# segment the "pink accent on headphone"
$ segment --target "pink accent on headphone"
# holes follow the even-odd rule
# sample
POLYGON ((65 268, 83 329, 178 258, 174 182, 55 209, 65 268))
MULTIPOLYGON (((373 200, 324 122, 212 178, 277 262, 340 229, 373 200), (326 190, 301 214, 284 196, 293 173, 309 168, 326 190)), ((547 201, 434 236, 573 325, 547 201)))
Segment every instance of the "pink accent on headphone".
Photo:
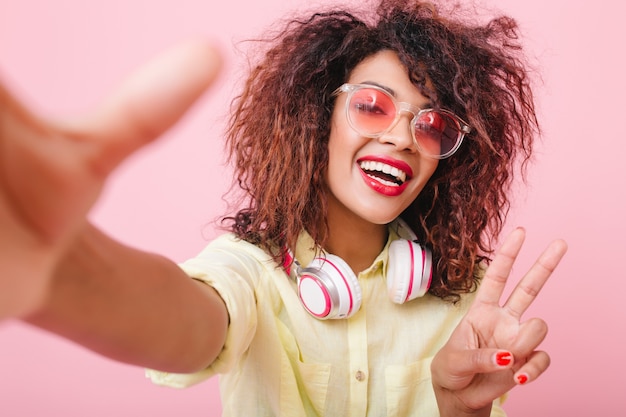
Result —
MULTIPOLYGON (((339 267, 328 259, 323 259, 323 262, 327 263, 333 267, 341 277, 344 283, 346 288, 350 288, 350 286, 346 277, 341 271, 339 267)), ((348 291, 349 299, 349 306, 348 310, 347 315, 349 315, 353 312, 354 302, 353 295, 351 291, 348 291)))
POLYGON ((332 304, 330 297, 327 290, 325 286, 323 286, 317 278, 311 275, 303 275, 300 279, 298 286, 299 292, 301 294, 303 290, 303 285, 301 285, 307 281, 304 280, 309 280, 319 287, 320 290, 324 297, 325 303, 325 309, 320 313, 313 311, 310 306, 301 299, 304 307, 310 314, 318 318, 322 319, 327 317, 330 312, 332 304))
MULTIPOLYGON (((404 301, 404 302, 408 301, 411 294, 412 294, 414 281, 414 272, 415 266, 413 245, 409 243, 410 257, 411 266, 410 271, 409 287, 408 288, 406 297, 404 301)), ((421 256, 424 256, 423 252, 421 256)))
MULTIPOLYGON (((298 284, 298 295, 307 312, 319 319, 348 318, 359 310, 362 300, 361 289, 356 276, 345 261, 335 255, 329 254, 314 259, 306 268, 302 268, 291 251, 287 250, 283 267, 291 277, 292 265, 295 265, 295 278, 298 284)), ((386 274, 389 297, 394 302, 400 304, 424 295, 428 290, 432 280, 432 252, 426 247, 422 247, 416 240, 416 236, 401 219, 397 219, 399 239, 392 241, 389 247, 389 257, 386 274)))

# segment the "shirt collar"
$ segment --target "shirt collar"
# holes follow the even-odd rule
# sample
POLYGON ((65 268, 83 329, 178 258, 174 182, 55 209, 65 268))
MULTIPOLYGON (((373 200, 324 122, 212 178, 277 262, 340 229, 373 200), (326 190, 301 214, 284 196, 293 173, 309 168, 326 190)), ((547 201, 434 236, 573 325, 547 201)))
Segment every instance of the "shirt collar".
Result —
MULTIPOLYGON (((381 267, 384 275, 386 275, 389 253, 389 245, 395 240, 402 238, 409 238, 414 237, 413 233, 404 222, 395 220, 388 225, 389 232, 387 241, 382 250, 369 267, 359 273, 359 276, 365 277, 376 273, 381 267)), ((323 249, 316 247, 312 238, 307 231, 303 231, 298 238, 295 250, 295 257, 303 268, 310 263, 316 256, 324 253, 323 249)))

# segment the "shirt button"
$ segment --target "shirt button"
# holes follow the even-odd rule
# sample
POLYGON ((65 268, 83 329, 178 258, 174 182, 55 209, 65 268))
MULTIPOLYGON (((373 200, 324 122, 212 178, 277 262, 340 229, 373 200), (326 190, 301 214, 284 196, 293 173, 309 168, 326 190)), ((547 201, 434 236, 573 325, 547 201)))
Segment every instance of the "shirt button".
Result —
POLYGON ((365 380, 366 378, 366 377, 365 373, 359 370, 359 371, 356 372, 355 375, 356 380, 360 382, 365 380))

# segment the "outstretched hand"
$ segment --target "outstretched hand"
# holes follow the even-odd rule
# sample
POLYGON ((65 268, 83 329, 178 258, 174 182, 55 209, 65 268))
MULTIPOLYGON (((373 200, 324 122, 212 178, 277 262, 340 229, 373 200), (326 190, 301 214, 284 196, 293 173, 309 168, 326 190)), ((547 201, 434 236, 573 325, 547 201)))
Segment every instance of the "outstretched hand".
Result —
POLYGON ((521 320, 523 313, 527 310, 566 252, 567 246, 563 240, 553 241, 516 286, 504 304, 499 303, 513 265, 525 238, 524 229, 516 229, 506 239, 487 270, 472 306, 452 334, 449 340, 434 358, 431 366, 434 389, 442 416, 489 415, 493 400, 504 394, 517 384, 524 384, 537 378, 546 370, 550 362, 548 354, 537 349, 547 333, 547 324, 540 319, 521 320))
POLYGON ((94 112, 85 117, 61 124, 43 120, 20 103, 4 86, 0 84, 0 231, 0 318, 23 315, 33 310, 42 299, 56 263, 71 240, 86 223, 86 215, 96 200, 107 177, 127 156, 159 136, 175 123, 215 79, 221 64, 219 55, 214 48, 203 42, 187 42, 165 52, 135 72, 94 112))

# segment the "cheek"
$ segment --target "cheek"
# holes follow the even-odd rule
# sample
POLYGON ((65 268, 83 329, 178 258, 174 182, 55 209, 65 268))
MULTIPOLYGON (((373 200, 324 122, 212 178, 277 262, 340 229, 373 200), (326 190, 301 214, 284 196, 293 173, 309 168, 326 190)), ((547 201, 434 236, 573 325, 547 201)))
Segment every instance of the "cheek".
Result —
POLYGON ((420 192, 422 191, 426 184, 434 174, 439 164, 439 160, 425 157, 420 158, 419 174, 418 187, 420 192))
POLYGON ((438 166, 440 160, 428 158, 424 158, 423 162, 428 179, 430 179, 436 170, 438 166))
POLYGON ((338 135, 336 127, 333 122, 327 146, 328 157, 327 166, 324 174, 327 185, 332 185, 333 179, 339 175, 338 171, 341 165, 340 160, 340 156, 346 153, 342 149, 340 137, 338 135))
POLYGON ((332 120, 330 134, 328 144, 328 151, 329 165, 340 162, 344 164, 348 161, 354 158, 358 149, 363 146, 362 138, 345 123, 341 120, 332 120))

